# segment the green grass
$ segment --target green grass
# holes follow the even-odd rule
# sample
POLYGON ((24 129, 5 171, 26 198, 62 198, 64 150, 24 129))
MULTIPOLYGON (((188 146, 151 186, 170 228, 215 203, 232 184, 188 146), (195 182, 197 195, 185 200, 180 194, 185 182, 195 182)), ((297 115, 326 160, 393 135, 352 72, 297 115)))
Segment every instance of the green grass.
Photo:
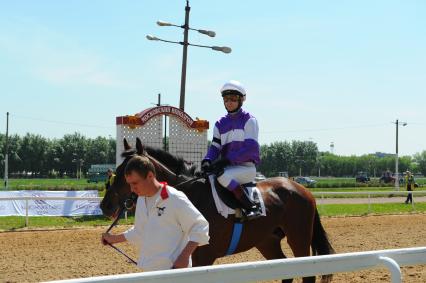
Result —
POLYGON ((368 204, 330 204, 318 205, 318 210, 321 216, 358 216, 370 214, 397 214, 420 213, 426 213, 426 203, 415 203, 414 210, 411 204, 391 203, 387 203, 383 204, 370 204, 370 213, 368 204))
MULTIPOLYGON (((103 216, 92 216, 70 217, 59 217, 37 216, 29 217, 29 227, 33 229, 36 228, 54 228, 58 229, 62 228, 83 227, 106 226, 111 225, 112 222, 113 221, 103 216)), ((25 227, 25 217, 19 216, 8 216, 4 217, 0 217, 0 231, 9 231, 21 229, 25 227)), ((129 216, 127 222, 124 218, 120 220, 119 224, 133 224, 134 220, 134 216, 129 216)))
POLYGON ((56 179, 9 179, 9 183, 8 188, 10 190, 101 190, 105 187, 103 182, 95 183, 88 183, 86 179, 72 179, 68 178, 56 179))

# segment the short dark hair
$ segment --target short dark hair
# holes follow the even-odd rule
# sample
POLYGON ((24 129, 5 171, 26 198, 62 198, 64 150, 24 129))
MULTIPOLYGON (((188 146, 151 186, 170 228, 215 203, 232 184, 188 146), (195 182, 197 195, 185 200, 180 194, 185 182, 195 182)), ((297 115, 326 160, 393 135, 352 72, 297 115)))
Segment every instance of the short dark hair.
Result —
POLYGON ((133 171, 137 173, 145 179, 148 173, 148 172, 152 172, 154 175, 156 174, 154 165, 152 163, 147 157, 138 155, 133 157, 132 157, 127 164, 125 168, 125 175, 130 175, 133 171))

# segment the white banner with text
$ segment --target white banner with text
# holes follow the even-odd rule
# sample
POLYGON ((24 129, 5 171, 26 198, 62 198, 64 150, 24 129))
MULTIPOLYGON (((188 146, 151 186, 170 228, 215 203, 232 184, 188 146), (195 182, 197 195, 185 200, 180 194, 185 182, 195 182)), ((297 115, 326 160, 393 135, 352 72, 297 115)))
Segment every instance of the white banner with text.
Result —
POLYGON ((60 200, 42 199, 46 197, 58 197, 56 198, 66 197, 93 198, 98 197, 98 191, 94 190, 88 191, 0 191, 0 212, 0 216, 25 216, 28 202, 28 216, 71 216, 94 215, 102 215, 102 213, 99 200, 81 200, 77 199, 65 200, 60 200), (1 198, 13 198, 16 197, 36 197, 39 199, 31 200, 20 199, 14 200, 2 200, 1 198))

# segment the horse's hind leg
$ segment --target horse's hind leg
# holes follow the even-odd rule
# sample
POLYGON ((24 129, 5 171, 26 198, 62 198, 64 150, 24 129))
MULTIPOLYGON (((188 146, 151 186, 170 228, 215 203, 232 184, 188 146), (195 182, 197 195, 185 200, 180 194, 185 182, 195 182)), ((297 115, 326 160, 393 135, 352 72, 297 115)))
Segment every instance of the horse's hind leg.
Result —
MULTIPOLYGON (((304 223, 303 225, 299 223, 298 226, 293 226, 293 230, 290 229, 286 230, 287 234, 287 241, 295 257, 301 257, 310 256, 310 248, 312 236, 312 223, 304 223), (294 227, 298 227, 297 229, 294 227)), ((311 277, 303 277, 303 283, 315 283, 315 276, 311 277)))
MULTIPOLYGON (((286 258, 286 257, 281 248, 281 240, 284 236, 284 235, 280 229, 280 233, 275 233, 267 238, 259 244, 255 246, 259 251, 267 260, 278 259, 286 258)), ((293 282, 293 279, 285 279, 287 280, 282 280, 282 283, 289 283, 293 282)))

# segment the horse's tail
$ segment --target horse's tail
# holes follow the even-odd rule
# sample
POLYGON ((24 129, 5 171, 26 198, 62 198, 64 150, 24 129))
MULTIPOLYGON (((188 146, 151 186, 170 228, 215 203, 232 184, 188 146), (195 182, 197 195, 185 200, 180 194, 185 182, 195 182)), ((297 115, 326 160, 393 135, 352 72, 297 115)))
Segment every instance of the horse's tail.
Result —
MULTIPOLYGON (((312 243, 311 245, 312 249, 312 254, 315 255, 323 255, 334 254, 335 252, 322 225, 318 212, 317 208, 315 211, 313 230, 312 243)), ((330 275, 323 275, 321 281, 322 282, 330 282, 332 278, 332 274, 328 274, 330 275)))

